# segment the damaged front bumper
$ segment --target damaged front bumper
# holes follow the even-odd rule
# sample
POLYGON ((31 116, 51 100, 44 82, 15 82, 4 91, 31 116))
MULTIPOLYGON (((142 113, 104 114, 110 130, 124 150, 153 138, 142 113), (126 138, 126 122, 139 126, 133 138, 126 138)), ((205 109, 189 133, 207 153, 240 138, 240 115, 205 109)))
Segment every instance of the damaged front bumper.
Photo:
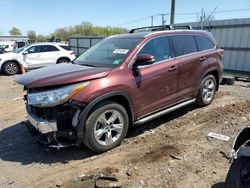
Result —
POLYGON ((28 119, 32 126, 33 125, 37 130, 38 131, 42 134, 51 133, 51 132, 55 132, 59 129, 57 129, 57 125, 56 120, 51 120, 49 121, 42 118, 38 117, 34 114, 31 112, 30 107, 27 106, 27 113, 28 119))
POLYGON ((85 105, 75 102, 68 102, 68 103, 51 108, 43 108, 35 107, 30 105, 26 105, 27 114, 29 122, 28 128, 32 135, 38 135, 39 137, 38 142, 46 145, 50 147, 54 147, 58 148, 75 145, 79 145, 77 137, 77 126, 79 119, 81 111, 83 110, 85 105))

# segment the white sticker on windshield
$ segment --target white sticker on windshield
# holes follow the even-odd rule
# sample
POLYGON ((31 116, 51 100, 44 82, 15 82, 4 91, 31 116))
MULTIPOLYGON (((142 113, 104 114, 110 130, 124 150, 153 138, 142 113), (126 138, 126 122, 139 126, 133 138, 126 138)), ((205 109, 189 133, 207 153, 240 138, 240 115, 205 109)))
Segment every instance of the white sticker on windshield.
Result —
POLYGON ((129 49, 115 49, 113 52, 113 53, 118 54, 127 54, 129 51, 129 49))

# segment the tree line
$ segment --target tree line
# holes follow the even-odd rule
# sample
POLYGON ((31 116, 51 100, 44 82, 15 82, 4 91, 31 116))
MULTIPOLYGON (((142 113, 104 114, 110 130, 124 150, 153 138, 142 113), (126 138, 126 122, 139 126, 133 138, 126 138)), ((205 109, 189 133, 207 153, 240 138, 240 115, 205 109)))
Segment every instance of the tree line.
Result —
MULTIPOLYGON (((68 27, 60 28, 57 29, 52 33, 48 35, 44 35, 38 34, 35 31, 31 30, 27 31, 27 35, 31 41, 36 42, 44 42, 51 38, 51 37, 55 37, 63 41, 67 41, 68 40, 70 36, 74 36, 78 35, 85 36, 108 36, 118 34, 127 33, 128 31, 127 29, 118 27, 112 27, 106 26, 108 27, 95 26, 92 24, 88 22, 83 22, 80 24, 68 27)), ((22 35, 21 30, 15 27, 9 31, 10 36, 11 35, 22 35)))

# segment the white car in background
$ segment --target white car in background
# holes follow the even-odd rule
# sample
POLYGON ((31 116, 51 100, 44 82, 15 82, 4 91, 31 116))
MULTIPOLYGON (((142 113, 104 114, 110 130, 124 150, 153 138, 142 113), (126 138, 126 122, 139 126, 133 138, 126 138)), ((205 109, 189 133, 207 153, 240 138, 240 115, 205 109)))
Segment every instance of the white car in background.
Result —
POLYGON ((0 65, 1 71, 8 75, 13 75, 18 73, 21 72, 22 67, 27 70, 43 67, 53 65, 60 63, 67 63, 74 60, 75 59, 75 55, 73 51, 68 47, 68 45, 57 43, 36 43, 31 45, 25 46, 13 52, 8 53, 0 54, 0 65))

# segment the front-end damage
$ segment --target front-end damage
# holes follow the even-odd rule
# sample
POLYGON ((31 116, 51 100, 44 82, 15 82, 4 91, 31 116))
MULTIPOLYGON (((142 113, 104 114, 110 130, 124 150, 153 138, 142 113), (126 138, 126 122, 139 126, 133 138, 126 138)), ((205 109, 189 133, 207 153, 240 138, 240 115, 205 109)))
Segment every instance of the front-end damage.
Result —
POLYGON ((32 134, 36 133, 38 137, 38 142, 45 145, 49 147, 55 147, 59 149, 61 147, 65 147, 75 145, 79 145, 79 141, 77 134, 77 127, 81 113, 84 109, 86 105, 84 103, 77 101, 71 99, 72 96, 87 86, 86 82, 50 89, 45 89, 41 88, 37 89, 28 89, 27 94, 25 98, 26 104, 27 115, 29 122, 27 125, 32 134), (64 92, 65 87, 67 91, 69 87, 72 88, 70 91, 64 92), (52 96, 51 92, 52 93, 57 96, 52 96))

